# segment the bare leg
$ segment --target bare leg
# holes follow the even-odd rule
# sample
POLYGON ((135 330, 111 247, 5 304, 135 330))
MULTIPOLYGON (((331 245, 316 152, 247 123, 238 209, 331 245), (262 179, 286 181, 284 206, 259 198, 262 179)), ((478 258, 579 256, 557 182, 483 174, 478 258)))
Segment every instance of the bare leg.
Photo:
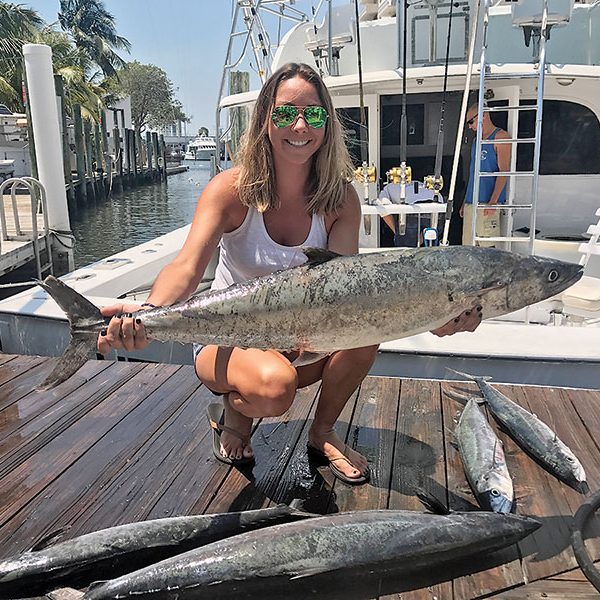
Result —
POLYGON ((368 347, 337 352, 328 358, 322 372, 322 387, 314 420, 309 432, 309 442, 314 446, 324 452, 329 459, 338 458, 342 456, 348 459, 336 461, 336 467, 349 477, 358 478, 366 472, 368 465, 367 460, 359 453, 347 447, 334 431, 334 426, 349 398, 365 377, 374 361, 378 346, 368 347))

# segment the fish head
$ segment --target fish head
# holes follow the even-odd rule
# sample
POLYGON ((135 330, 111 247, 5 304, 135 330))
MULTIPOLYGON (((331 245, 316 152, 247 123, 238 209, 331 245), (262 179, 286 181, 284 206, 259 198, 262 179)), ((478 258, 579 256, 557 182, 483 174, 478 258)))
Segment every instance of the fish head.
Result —
POLYGON ((492 469, 484 475, 478 485, 478 496, 482 507, 495 513, 506 514, 510 513, 512 509, 514 492, 513 489, 512 481, 506 473, 497 469, 492 469))
POLYGON ((584 273, 581 265, 538 256, 524 256, 513 254, 513 264, 509 280, 506 299, 508 308, 516 310, 552 297, 560 293, 578 281, 584 273))
POLYGON ((556 438, 554 443, 558 446, 555 450, 557 453, 557 465, 559 470, 562 471, 564 479, 576 490, 584 494, 589 490, 586 474, 583 466, 570 448, 556 438))

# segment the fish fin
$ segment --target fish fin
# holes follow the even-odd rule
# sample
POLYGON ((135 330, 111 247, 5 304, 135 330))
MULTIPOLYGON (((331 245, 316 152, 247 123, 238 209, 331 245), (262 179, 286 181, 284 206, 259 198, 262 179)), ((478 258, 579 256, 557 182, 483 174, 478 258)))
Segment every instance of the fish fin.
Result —
POLYGON ((90 583, 87 589, 88 592, 92 590, 100 587, 108 583, 108 580, 97 580, 90 583))
POLYGON ((41 384, 35 388, 39 391, 45 391, 53 388, 65 381, 87 362, 90 353, 95 347, 95 338, 90 342, 90 334, 74 333, 72 337, 71 341, 65 352, 52 371, 41 384))
POLYGON ((443 391, 446 396, 462 404, 467 404, 471 399, 476 401, 479 404, 485 404, 485 399, 480 396, 476 395, 472 395, 462 394, 454 390, 443 389, 443 391))
POLYGON ((51 546, 58 542, 70 528, 70 526, 65 526, 51 532, 39 540, 30 548, 29 552, 34 552, 42 550, 51 546))
POLYGON ((49 276, 38 284, 49 294, 66 314, 71 326, 71 342, 62 358, 48 377, 37 389, 42 390, 48 390, 63 382, 79 369, 87 360, 89 354, 95 349, 97 333, 93 331, 76 331, 80 329, 90 329, 95 325, 104 325, 106 321, 96 306, 72 288, 53 276, 49 276))
POLYGON ((415 492, 417 497, 427 510, 435 514, 443 515, 448 514, 451 512, 443 503, 434 496, 428 492, 421 488, 415 488, 415 492))
POLYGON ((296 498, 292 499, 288 505, 283 504, 280 506, 288 506, 292 511, 292 516, 311 517, 317 517, 322 515, 310 512, 305 509, 304 504, 304 499, 296 498))
POLYGON ((320 567, 313 567, 315 568, 305 569, 301 572, 298 573, 290 578, 290 581, 300 579, 317 575, 325 573, 331 570, 326 568, 320 567))
POLYGON ((449 367, 446 367, 447 370, 452 372, 465 378, 468 380, 477 382, 478 381, 488 381, 492 380, 492 376, 477 376, 473 375, 453 369, 449 367))
POLYGON ((297 367, 303 366, 314 363, 330 355, 327 353, 321 353, 301 351, 298 357, 292 362, 292 366, 297 367))
POLYGON ((308 260, 307 263, 309 265, 314 265, 324 263, 329 261, 342 255, 327 249, 318 248, 310 247, 302 247, 301 250, 304 253, 308 260))

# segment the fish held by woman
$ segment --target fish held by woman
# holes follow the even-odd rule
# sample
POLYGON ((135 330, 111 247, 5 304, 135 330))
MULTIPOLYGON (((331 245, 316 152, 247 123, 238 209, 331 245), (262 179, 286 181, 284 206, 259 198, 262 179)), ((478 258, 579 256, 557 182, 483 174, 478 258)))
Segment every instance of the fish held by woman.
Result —
MULTIPOLYGON (((582 266, 556 260, 515 254, 491 248, 455 246, 396 250, 344 256, 322 249, 303 249, 308 260, 305 264, 192 298, 185 302, 136 313, 148 336, 157 340, 300 352, 310 356, 372 345, 425 332, 442 326, 465 311, 480 306, 483 319, 512 312, 555 295, 576 282, 582 275, 582 266)), ((50 276, 40 284, 66 313, 71 326, 71 342, 62 359, 40 387, 48 389, 64 381, 83 365, 96 346, 97 335, 108 324, 97 307, 60 280, 50 276)))

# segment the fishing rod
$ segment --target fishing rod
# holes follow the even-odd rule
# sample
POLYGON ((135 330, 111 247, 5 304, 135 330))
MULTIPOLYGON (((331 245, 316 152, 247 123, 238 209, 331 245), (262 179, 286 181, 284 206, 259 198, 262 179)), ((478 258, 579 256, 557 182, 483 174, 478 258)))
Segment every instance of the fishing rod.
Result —
MULTIPOLYGON (((363 182, 363 195, 365 204, 369 204, 369 183, 375 183, 375 169, 373 166, 369 167, 368 146, 366 117, 364 101, 364 92, 360 33, 359 16, 358 0, 354 0, 356 24, 357 57, 358 63, 359 95, 360 131, 360 150, 362 166, 356 169, 355 173, 358 181, 363 182)), ((370 232, 370 219, 365 218, 365 229, 368 235, 370 232)))

